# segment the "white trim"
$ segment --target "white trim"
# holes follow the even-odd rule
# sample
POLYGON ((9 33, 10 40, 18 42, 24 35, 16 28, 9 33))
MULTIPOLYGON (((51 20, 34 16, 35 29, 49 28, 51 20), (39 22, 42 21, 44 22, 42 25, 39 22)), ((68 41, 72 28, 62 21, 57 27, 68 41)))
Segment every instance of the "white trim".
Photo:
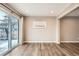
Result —
POLYGON ((25 41, 22 43, 56 43, 56 41, 25 41))
POLYGON ((57 44, 60 44, 60 20, 58 19, 56 19, 56 40, 57 44))
POLYGON ((22 16, 21 19, 19 21, 19 44, 22 44, 23 42, 23 38, 24 40, 23 36, 24 38, 23 33, 23 26, 24 18, 22 16))
POLYGON ((79 43, 79 41, 61 41, 61 43, 79 43))
POLYGON ((60 19, 61 18, 75 9, 79 7, 79 4, 72 4, 62 12, 57 18, 60 19))

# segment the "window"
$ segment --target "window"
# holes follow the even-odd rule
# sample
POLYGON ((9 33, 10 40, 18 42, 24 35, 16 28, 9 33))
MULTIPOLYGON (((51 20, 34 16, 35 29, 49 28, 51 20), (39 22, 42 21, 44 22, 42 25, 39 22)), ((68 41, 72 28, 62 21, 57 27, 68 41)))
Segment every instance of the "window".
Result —
POLYGON ((0 55, 5 54, 5 53, 13 48, 18 45, 19 41, 19 34, 18 36, 19 32, 19 21, 16 17, 9 15, 3 11, 0 10, 0 55))

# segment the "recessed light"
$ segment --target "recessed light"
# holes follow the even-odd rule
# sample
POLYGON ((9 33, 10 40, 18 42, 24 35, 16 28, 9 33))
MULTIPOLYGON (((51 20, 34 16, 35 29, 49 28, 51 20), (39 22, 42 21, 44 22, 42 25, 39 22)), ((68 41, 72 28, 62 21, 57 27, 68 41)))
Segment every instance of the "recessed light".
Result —
POLYGON ((55 11, 50 11, 51 14, 55 13, 53 12, 55 11))

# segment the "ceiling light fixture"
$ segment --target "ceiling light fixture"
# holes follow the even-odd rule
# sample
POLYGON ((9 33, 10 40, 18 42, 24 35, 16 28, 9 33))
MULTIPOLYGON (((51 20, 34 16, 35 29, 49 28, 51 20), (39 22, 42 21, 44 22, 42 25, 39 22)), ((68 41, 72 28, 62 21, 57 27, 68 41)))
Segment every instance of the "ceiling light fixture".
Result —
POLYGON ((52 14, 55 12, 51 11, 49 12, 52 14))

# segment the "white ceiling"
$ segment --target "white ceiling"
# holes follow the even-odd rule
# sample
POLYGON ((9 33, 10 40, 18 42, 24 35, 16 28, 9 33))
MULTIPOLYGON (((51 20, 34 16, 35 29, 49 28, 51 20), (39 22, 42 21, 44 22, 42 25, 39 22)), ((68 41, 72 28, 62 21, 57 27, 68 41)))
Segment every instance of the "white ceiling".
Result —
POLYGON ((66 15, 64 16, 78 16, 79 18, 79 7, 77 8, 66 15))
POLYGON ((70 3, 9 3, 9 5, 21 13, 22 15, 27 16, 57 16, 61 14, 62 11, 63 13, 64 9, 66 9, 69 5, 70 7, 70 3), (52 13, 52 11, 53 11, 53 12, 52 13))

